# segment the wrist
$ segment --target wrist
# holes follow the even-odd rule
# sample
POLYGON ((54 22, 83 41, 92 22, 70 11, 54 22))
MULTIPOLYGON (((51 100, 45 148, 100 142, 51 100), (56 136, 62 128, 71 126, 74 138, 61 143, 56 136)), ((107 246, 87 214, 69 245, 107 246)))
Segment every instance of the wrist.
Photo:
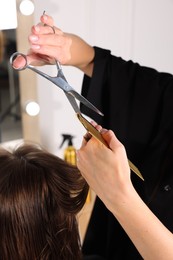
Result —
POLYGON ((84 41, 84 40, 77 36, 72 34, 68 34, 69 38, 70 36, 72 40, 71 49, 71 56, 70 65, 74 66, 81 70, 89 76, 92 76, 93 65, 94 55, 95 57, 95 52, 94 48, 84 41))
POLYGON ((107 208, 111 211, 113 215, 117 218, 123 214, 125 214, 126 213, 128 208, 132 206, 135 201, 135 199, 138 195, 131 182, 127 185, 120 185, 122 186, 118 189, 116 189, 108 194, 106 204, 107 208))

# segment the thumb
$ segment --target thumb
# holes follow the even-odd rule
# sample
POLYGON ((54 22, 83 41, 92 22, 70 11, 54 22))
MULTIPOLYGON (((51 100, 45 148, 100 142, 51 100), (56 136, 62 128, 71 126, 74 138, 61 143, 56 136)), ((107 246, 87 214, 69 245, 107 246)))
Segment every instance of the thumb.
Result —
POLYGON ((109 130, 101 132, 102 134, 102 136, 107 143, 110 149, 114 151, 116 150, 118 146, 122 146, 121 142, 119 141, 112 130, 109 130))

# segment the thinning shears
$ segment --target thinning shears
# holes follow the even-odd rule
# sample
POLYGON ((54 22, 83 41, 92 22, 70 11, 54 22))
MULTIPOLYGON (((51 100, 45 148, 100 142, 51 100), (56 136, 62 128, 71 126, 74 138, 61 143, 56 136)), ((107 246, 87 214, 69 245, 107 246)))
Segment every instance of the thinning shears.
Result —
MULTIPOLYGON (((100 115, 103 116, 102 112, 100 111, 91 103, 85 98, 77 92, 68 83, 63 73, 62 68, 59 62, 56 59, 55 61, 58 73, 57 72, 57 76, 53 77, 44 73, 33 66, 28 64, 27 61, 27 57, 24 53, 16 52, 11 55, 10 60, 11 65, 13 66, 13 62, 16 57, 17 59, 17 56, 21 56, 25 59, 25 63, 22 67, 18 68, 12 67, 15 69, 19 71, 27 69, 29 69, 49 80, 51 82, 55 84, 55 85, 63 90, 66 96, 74 110, 79 120, 83 125, 87 131, 88 132, 106 146, 108 147, 107 143, 106 143, 101 134, 81 113, 80 109, 76 101, 76 99, 100 115)), ((135 173, 143 180, 144 180, 142 175, 136 166, 129 160, 128 159, 129 165, 131 170, 135 173)))

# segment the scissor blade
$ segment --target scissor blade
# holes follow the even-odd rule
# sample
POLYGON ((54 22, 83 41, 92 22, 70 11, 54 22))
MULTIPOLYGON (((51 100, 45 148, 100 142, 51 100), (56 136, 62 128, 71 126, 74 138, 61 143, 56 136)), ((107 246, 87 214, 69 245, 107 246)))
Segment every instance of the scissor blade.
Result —
POLYGON ((73 96, 86 106, 93 110, 94 111, 102 116, 103 116, 105 115, 90 102, 85 98, 77 92, 76 91, 72 89, 73 90, 70 90, 69 94, 71 93, 73 96))
POLYGON ((79 113, 80 114, 81 113, 78 105, 75 99, 72 95, 67 92, 64 91, 64 92, 70 103, 74 110, 77 114, 79 113))

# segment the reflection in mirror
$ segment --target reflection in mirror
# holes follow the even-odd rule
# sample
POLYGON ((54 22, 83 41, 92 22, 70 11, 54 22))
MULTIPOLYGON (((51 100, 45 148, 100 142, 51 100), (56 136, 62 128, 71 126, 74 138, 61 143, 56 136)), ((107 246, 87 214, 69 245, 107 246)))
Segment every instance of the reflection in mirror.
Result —
POLYGON ((22 138, 22 126, 21 122, 20 99, 19 82, 18 73, 14 70, 13 70, 9 62, 9 59, 12 53, 16 51, 16 32, 15 28, 10 30, 6 30, 0 31, 0 142, 5 142, 22 138))

